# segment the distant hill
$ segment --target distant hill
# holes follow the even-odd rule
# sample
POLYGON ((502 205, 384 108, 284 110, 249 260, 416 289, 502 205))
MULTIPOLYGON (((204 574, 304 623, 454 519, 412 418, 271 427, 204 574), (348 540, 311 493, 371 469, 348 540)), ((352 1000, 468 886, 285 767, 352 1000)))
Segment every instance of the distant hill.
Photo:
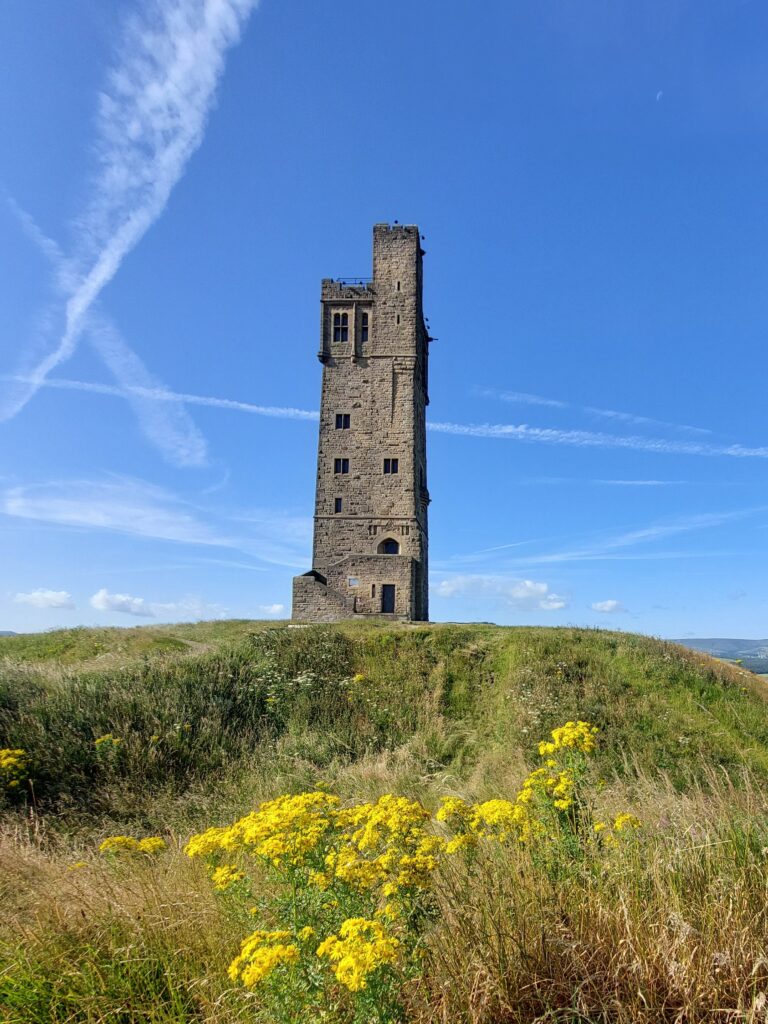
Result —
POLYGON ((727 638, 703 638, 679 640, 675 642, 701 652, 706 653, 718 658, 730 661, 737 661, 745 668, 757 674, 768 675, 768 640, 751 640, 727 638))
POLYGON ((0 636, 13 636, 17 635, 14 631, 0 630, 0 636))
POLYGON ((732 659, 745 658, 768 658, 768 640, 754 640, 726 638, 713 638, 691 639, 687 638, 673 641, 682 645, 711 655, 720 658, 732 659))

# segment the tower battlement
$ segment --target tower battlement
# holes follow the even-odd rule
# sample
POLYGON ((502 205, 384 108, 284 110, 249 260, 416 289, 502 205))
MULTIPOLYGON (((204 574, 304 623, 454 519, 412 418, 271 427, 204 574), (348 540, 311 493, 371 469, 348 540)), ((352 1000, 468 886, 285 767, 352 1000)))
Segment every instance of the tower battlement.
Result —
POLYGON ((294 579, 293 619, 308 621, 331 621, 350 617, 386 615, 405 620, 428 619, 427 548, 427 481, 425 416, 429 338, 422 313, 422 250, 417 226, 378 224, 373 227, 373 279, 322 280, 319 360, 323 363, 312 570, 294 579))

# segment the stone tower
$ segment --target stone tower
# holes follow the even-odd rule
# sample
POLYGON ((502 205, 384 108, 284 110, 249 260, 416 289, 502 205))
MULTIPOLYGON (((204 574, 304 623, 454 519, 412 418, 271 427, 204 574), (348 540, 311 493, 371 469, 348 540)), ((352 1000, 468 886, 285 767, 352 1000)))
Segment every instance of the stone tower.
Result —
POLYGON ((429 336, 422 313, 422 250, 417 226, 377 224, 373 230, 373 279, 363 282, 323 279, 321 289, 321 331, 319 359, 323 363, 312 570, 293 580, 293 619, 320 623, 355 617, 385 616, 401 620, 428 620, 427 529, 428 504, 425 417, 429 336))

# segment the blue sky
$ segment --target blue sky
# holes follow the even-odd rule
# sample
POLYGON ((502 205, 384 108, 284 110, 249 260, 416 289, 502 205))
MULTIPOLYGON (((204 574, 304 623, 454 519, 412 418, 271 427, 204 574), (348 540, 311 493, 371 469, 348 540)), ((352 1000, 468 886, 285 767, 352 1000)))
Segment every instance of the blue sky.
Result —
POLYGON ((369 274, 373 222, 418 223, 426 237, 425 304, 432 328, 429 419, 431 606, 433 619, 606 626, 663 635, 767 636, 768 434, 765 424, 768 243, 765 185, 768 150, 767 7, 748 0, 521 2, 249 0, 39 0, 3 6, 0 115, 0 629, 29 630, 76 624, 135 624, 221 616, 280 617, 288 613, 291 575, 309 568, 320 367, 316 359, 320 278, 369 274))

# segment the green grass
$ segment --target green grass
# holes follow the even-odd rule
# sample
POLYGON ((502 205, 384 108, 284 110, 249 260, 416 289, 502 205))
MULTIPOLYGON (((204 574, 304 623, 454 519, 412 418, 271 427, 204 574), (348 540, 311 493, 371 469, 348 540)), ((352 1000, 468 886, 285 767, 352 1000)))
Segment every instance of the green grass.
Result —
POLYGON ((473 799, 512 795, 535 760, 536 742, 567 719, 586 718, 601 729, 595 774, 606 781, 599 798, 606 815, 629 807, 648 823, 647 842, 609 876, 576 875, 566 889, 538 876, 534 867, 514 851, 470 877, 445 877, 440 916, 429 940, 423 985, 406 994, 410 1020, 551 1022, 759 1021, 759 986, 768 987, 759 954, 768 941, 766 918, 768 814, 762 794, 768 778, 768 685, 745 670, 652 638, 593 630, 359 623, 307 628, 241 621, 118 630, 73 630, 0 639, 0 745, 29 752, 33 788, 7 794, 0 830, 0 1017, 16 1024, 129 1024, 134 1021, 221 1024, 263 1020, 257 998, 229 984, 225 970, 248 926, 239 909, 213 896, 206 876, 179 853, 190 832, 235 819, 263 799, 324 784, 350 800, 400 792, 434 807, 442 794, 457 793, 473 799), (165 835, 171 849, 156 866, 116 870, 98 860, 97 842, 112 833, 165 835), (122 741, 116 748, 96 749, 95 740, 108 732, 122 741))
POLYGON ((407 748, 421 775, 450 773, 479 783, 517 773, 534 739, 567 719, 585 717, 600 727, 606 773, 665 770, 680 787, 716 766, 735 776, 743 769, 768 778, 768 721, 762 681, 743 671, 673 645, 633 635, 570 629, 506 629, 484 626, 387 627, 357 623, 334 628, 217 623, 175 628, 173 637, 155 629, 82 631, 41 634, 35 660, 29 654, 35 638, 8 638, 6 644, 22 639, 28 644, 17 658, 7 657, 0 672, 0 747, 24 748, 32 761, 37 808, 147 820, 160 795, 165 803, 189 792, 214 794, 265 759, 301 761, 302 780, 343 770, 349 763, 407 748), (94 743, 104 733, 121 738, 120 748, 107 757, 94 743), (69 663, 42 657, 52 643, 68 652, 69 663), (122 658, 103 667, 93 664, 94 643, 100 644, 105 658, 122 658), (202 652, 189 653, 191 637, 202 652))

